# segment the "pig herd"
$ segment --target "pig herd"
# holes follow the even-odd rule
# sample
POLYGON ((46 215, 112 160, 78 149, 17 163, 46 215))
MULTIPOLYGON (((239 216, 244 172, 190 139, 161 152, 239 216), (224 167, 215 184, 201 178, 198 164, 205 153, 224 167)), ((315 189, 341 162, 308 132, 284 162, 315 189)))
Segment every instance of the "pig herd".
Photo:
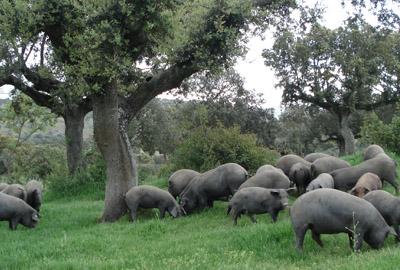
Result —
MULTIPOLYGON (((234 163, 227 163, 204 173, 186 169, 179 170, 172 174, 168 182, 168 191, 153 186, 143 185, 134 187, 126 193, 125 199, 132 221, 137 221, 137 208, 158 208, 163 220, 167 211, 174 218, 189 215, 196 211, 201 212, 207 207, 213 207, 213 203, 218 200, 227 201, 227 214, 231 214, 235 226, 240 215, 247 214, 252 222, 257 223, 254 215, 267 213, 271 216, 272 222, 276 222, 279 212, 285 209, 289 210, 292 226, 296 236, 295 241, 298 250, 302 252, 304 237, 309 229, 312 233, 312 238, 318 245, 323 246, 320 234, 348 233, 350 246, 357 251, 361 249, 363 240, 373 248, 380 248, 389 234, 394 234, 399 242, 400 204, 400 198, 382 190, 382 182, 386 181, 393 186, 398 195, 397 171, 396 173, 397 162, 389 157, 379 145, 371 145, 365 150, 363 163, 353 166, 344 160, 322 153, 315 153, 302 157, 295 155, 285 155, 276 162, 275 166, 267 165, 261 166, 251 178, 244 168, 234 163), (289 195, 296 192, 298 197, 291 207, 289 195)), ((0 184, 0 221, 9 221, 9 227, 14 230, 19 223, 30 228, 35 227, 40 217, 39 213, 42 194, 39 181, 31 180, 24 186, 16 184, 0 184)))
POLYGON ((400 198, 382 190, 382 182, 386 181, 393 186, 398 195, 397 171, 396 173, 397 162, 389 157, 379 145, 371 145, 365 150, 363 163, 353 166, 344 160, 322 153, 315 153, 302 157, 295 155, 285 155, 276 162, 275 166, 265 165, 259 168, 251 178, 244 168, 234 163, 225 164, 204 173, 186 169, 179 170, 172 174, 168 182, 168 191, 145 185, 134 187, 126 195, 125 199, 130 212, 132 221, 136 221, 137 208, 158 208, 163 219, 166 211, 173 217, 188 215, 195 211, 202 212, 206 206, 212 207, 215 200, 228 201, 227 214, 231 214, 235 226, 240 215, 247 214, 252 222, 257 223, 254 214, 268 213, 275 223, 279 212, 285 209, 289 210, 292 226, 296 236, 295 242, 298 250, 302 252, 304 238, 307 231, 311 230, 313 239, 318 245, 323 246, 320 234, 348 233, 350 248, 359 251, 364 241, 373 248, 380 248, 389 234, 394 234, 399 242, 400 198), (297 192, 298 197, 290 207, 289 194, 297 192))
POLYGON ((9 225, 10 229, 15 230, 18 224, 21 224, 27 227, 32 228, 36 227, 37 223, 41 218, 39 214, 42 201, 42 193, 40 183, 36 180, 31 180, 26 183, 25 187, 19 184, 12 184, 0 183, 0 221, 9 221, 9 225))

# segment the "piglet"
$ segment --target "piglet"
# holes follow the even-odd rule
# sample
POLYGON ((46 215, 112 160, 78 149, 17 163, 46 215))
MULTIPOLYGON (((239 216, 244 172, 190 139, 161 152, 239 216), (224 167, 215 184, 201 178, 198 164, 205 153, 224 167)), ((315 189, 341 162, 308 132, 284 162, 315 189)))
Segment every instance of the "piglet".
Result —
POLYGON ((165 218, 165 211, 168 211, 171 216, 175 218, 182 216, 183 211, 180 205, 176 201, 170 193, 166 191, 156 187, 147 185, 142 185, 131 188, 126 194, 125 199, 127 206, 130 211, 132 221, 136 222, 137 211, 138 207, 147 209, 152 208, 159 208, 161 220, 165 218))

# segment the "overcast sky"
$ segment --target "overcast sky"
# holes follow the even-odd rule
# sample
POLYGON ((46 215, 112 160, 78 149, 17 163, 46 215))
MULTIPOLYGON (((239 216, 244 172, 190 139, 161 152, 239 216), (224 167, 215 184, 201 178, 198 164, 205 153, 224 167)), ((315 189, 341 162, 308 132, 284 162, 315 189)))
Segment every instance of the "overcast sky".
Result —
MULTIPOLYGON (((247 89, 255 89, 258 93, 263 93, 265 101, 265 108, 273 108, 279 110, 281 100, 282 90, 280 89, 275 89, 276 79, 272 70, 264 65, 264 60, 261 55, 264 48, 271 48, 273 44, 272 35, 268 33, 264 41, 259 38, 253 38, 249 44, 249 51, 245 60, 239 60, 236 69, 246 81, 245 85, 247 89)), ((325 6, 326 14, 324 22, 326 26, 333 29, 336 28, 342 24, 346 17, 346 13, 338 0, 323 1, 323 6, 325 6)), ((318 1, 314 0, 308 0, 306 1, 309 6, 313 6, 318 1)))

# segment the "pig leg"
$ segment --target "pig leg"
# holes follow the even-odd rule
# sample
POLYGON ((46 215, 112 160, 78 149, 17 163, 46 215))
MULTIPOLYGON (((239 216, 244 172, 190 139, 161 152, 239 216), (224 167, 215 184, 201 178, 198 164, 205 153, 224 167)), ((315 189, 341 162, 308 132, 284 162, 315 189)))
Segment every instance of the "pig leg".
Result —
POLYGON ((324 244, 321 239, 320 236, 320 234, 313 231, 312 232, 312 238, 319 246, 323 247, 324 245, 324 244))
POLYGON ((295 240, 296 246, 297 247, 298 251, 302 252, 303 250, 303 243, 305 235, 308 229, 308 226, 303 226, 305 227, 300 227, 294 228, 294 229, 296 236, 295 240))
POLYGON ((137 214, 136 211, 137 211, 138 205, 135 204, 131 207, 129 207, 131 218, 132 222, 136 222, 137 219, 136 218, 137 214))
POLYGON ((277 210, 271 209, 268 211, 272 219, 272 223, 275 223, 277 220, 278 215, 279 211, 277 210))
POLYGON ((248 212, 247 214, 250 219, 253 223, 257 223, 257 221, 254 217, 253 214, 252 214, 248 212))
POLYGON ((232 216, 234 220, 234 226, 238 225, 237 224, 237 219, 241 216, 241 212, 239 211, 235 211, 233 210, 232 216))
POLYGON ((165 208, 159 208, 160 213, 160 217, 163 221, 165 218, 165 208))
POLYGON ((395 223, 394 221, 392 225, 397 235, 396 238, 399 243, 400 241, 400 234, 399 227, 399 223, 396 221, 395 223))
POLYGON ((9 228, 12 230, 16 230, 18 223, 16 220, 10 220, 9 223, 9 228))

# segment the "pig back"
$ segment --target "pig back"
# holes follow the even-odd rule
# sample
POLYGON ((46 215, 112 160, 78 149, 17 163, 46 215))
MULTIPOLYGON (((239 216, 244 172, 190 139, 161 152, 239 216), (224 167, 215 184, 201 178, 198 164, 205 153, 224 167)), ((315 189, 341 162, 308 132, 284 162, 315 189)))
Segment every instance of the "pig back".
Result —
POLYGON ((306 193, 298 198, 293 205, 290 212, 293 226, 302 226, 302 224, 312 224, 313 231, 326 234, 337 233, 349 233, 348 228, 352 228, 353 224, 358 221, 361 229, 363 228, 380 226, 385 227, 387 225, 383 218, 373 205, 363 199, 356 197, 344 192, 332 189, 319 189, 306 193))

